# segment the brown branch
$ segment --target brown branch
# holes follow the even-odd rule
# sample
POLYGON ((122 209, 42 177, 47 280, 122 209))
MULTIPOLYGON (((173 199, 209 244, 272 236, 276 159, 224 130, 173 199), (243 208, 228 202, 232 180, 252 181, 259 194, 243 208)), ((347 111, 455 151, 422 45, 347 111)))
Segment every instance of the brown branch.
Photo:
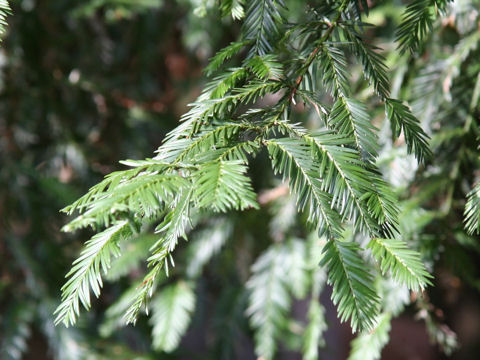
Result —
POLYGON ((329 27, 328 28, 320 39, 319 41, 319 45, 311 52, 301 70, 301 74, 298 76, 294 86, 291 92, 289 97, 289 101, 292 102, 295 95, 308 69, 314 60, 317 54, 319 53, 323 46, 325 41, 329 38, 334 29, 337 25, 341 17, 342 13, 345 9, 348 4, 348 0, 344 0, 340 7, 339 6, 338 12, 333 21, 327 23, 329 27))
POLYGON ((285 184, 281 184, 275 188, 263 191, 258 195, 258 203, 262 206, 266 205, 271 202, 279 198, 287 195, 289 191, 289 187, 285 184))

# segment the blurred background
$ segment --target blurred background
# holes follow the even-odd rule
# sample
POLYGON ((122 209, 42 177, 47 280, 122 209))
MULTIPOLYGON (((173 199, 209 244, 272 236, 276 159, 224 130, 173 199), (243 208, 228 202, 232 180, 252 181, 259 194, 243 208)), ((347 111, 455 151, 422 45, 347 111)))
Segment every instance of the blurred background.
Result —
MULTIPOLYGON (((11 3, 13 14, 8 17, 8 28, 0 48, 0 359, 36 359, 255 359, 250 331, 244 318, 227 326, 236 327, 233 346, 222 339, 226 324, 220 323, 214 308, 226 304, 225 312, 242 311, 245 301, 233 284, 242 282, 255 255, 270 239, 255 242, 256 235, 269 232, 268 226, 258 220, 276 220, 273 212, 265 210, 265 217, 248 214, 233 221, 237 229, 243 228, 244 247, 227 249, 210 270, 206 269, 196 290, 200 295, 191 327, 178 350, 168 355, 155 351, 151 345, 151 326, 144 316, 135 327, 119 328, 105 312, 144 270, 141 253, 127 270, 106 282, 103 293, 90 312, 84 312, 76 328, 53 325, 53 312, 60 301, 60 290, 66 273, 91 233, 86 231, 68 235, 59 230, 69 219, 58 211, 73 201, 110 172, 123 168, 117 161, 124 159, 140 159, 151 156, 167 132, 174 128, 205 82, 202 69, 216 51, 238 37, 242 24, 220 14, 215 0, 18 0, 11 3), (233 270, 227 266, 235 255, 242 257, 233 270), (229 299, 236 299, 239 307, 229 308, 229 299), (232 284, 232 271, 239 271, 232 284)), ((431 198, 442 196, 444 188, 429 186, 418 201, 410 205, 419 211, 409 213, 405 221, 430 257, 437 281, 424 302, 415 302, 393 322, 390 344, 383 351, 383 359, 443 359, 442 347, 462 345, 451 357, 455 359, 477 359, 480 349, 480 319, 478 265, 480 261, 478 239, 450 237, 461 226, 462 202, 464 185, 455 178, 453 182, 453 205, 442 217, 428 211, 439 203, 431 198)), ((372 1, 370 21, 380 26, 374 35, 382 41, 397 84, 408 83, 424 67, 389 55, 400 13, 396 7, 401 1, 372 1)), ((348 325, 339 325, 327 288, 321 296, 329 326, 321 359, 347 359, 351 337, 348 325)), ((405 194, 418 195, 423 184, 409 176, 417 170, 410 157, 398 149, 384 153, 384 167, 400 169, 390 175, 405 194)), ((439 36, 447 53, 453 53, 461 33, 453 22, 444 26, 439 36)), ((291 0, 289 4, 291 19, 301 18, 307 1, 291 0)), ((260 160, 256 170, 256 188, 261 190, 269 187, 260 160)), ((466 139, 449 137, 435 144, 442 153, 466 139)), ((478 162, 461 162, 458 175, 474 179, 473 169, 478 162)), ((288 349, 296 345, 283 344, 278 359, 298 359, 302 358, 288 349)), ((305 316, 306 304, 299 301, 293 306, 300 319, 305 316)), ((449 166, 437 166, 435 175, 450 174, 449 166)), ((356 67, 352 69, 352 78, 360 83, 361 75, 356 67)), ((291 216, 285 204, 282 215, 291 216)), ((298 108, 299 118, 308 117, 298 108)), ((470 138, 471 148, 477 147, 470 138)))

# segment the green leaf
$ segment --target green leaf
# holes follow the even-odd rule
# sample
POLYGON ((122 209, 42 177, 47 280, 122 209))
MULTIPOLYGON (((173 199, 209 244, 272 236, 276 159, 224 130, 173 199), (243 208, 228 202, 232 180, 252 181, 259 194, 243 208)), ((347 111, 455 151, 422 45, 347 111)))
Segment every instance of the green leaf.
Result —
POLYGON ((395 233, 398 226, 397 214, 398 210, 395 204, 395 196, 389 187, 379 176, 372 165, 366 165, 362 160, 358 151, 349 147, 355 143, 350 136, 339 135, 329 131, 317 131, 310 134, 298 128, 287 122, 278 122, 280 133, 287 133, 294 137, 298 136, 310 145, 314 162, 319 165, 318 171, 322 185, 321 188, 332 195, 331 205, 336 207, 344 218, 351 219, 359 230, 366 231, 373 236, 380 233, 378 225, 382 225, 383 230, 389 234, 395 233))
POLYGON ((371 215, 367 204, 364 200, 365 194, 372 191, 372 184, 371 173, 364 168, 364 163, 361 159, 357 150, 346 147, 352 143, 352 139, 343 135, 337 135, 330 132, 319 131, 311 134, 303 135, 307 142, 310 143, 320 164, 320 175, 323 185, 323 190, 328 191, 332 196, 332 205, 337 206, 341 215, 352 220, 359 230, 364 230, 373 235, 379 232, 377 224, 371 215))
POLYGON ((274 46, 274 42, 280 38, 282 26, 285 20, 282 14, 282 11, 285 7, 283 0, 247 0, 247 7, 246 16, 243 28, 243 32, 244 38, 253 41, 252 47, 249 53, 249 57, 257 55, 265 55, 271 52, 274 46))
POLYGON ((269 54, 270 55, 256 56, 249 59, 245 62, 245 66, 249 69, 260 79, 279 79, 283 77, 283 68, 281 63, 280 63, 275 55, 269 54))
POLYGON ((363 157, 369 158, 371 157, 375 158, 377 156, 378 142, 377 130, 370 122, 370 118, 364 105, 357 100, 348 98, 341 96, 336 101, 331 111, 328 122, 330 126, 340 134, 353 137, 356 145, 363 157))
POLYGON ((308 271, 307 255, 305 241, 298 239, 289 239, 284 246, 289 255, 289 262, 284 264, 287 271, 287 283, 290 291, 296 299, 303 299, 306 297, 308 289, 310 285, 310 279, 308 271))
POLYGON ((318 348, 324 344, 322 337, 323 332, 327 329, 327 325, 325 317, 325 311, 318 299, 311 299, 307 315, 308 325, 303 336, 304 341, 303 348, 303 360, 319 360, 318 348))
POLYGON ((161 233, 161 239, 151 247, 152 249, 159 248, 167 250, 170 254, 174 250, 180 237, 187 238, 186 233, 187 227, 190 223, 190 208, 193 191, 193 186, 191 187, 180 190, 171 206, 171 210, 166 215, 162 223, 158 225, 154 232, 161 233))
POLYGON ((403 131, 406 145, 409 153, 414 153, 419 162, 423 162, 432 156, 428 143, 429 137, 422 129, 418 120, 412 113, 410 109, 399 100, 390 99, 386 99, 385 105, 386 115, 391 124, 392 132, 394 138, 398 138, 403 131))
POLYGON ((391 327, 391 315, 388 313, 384 313, 378 316, 376 327, 372 331, 359 334, 351 343, 351 351, 348 360, 380 360, 382 350, 389 340, 389 334, 391 327))
POLYGON ((267 81, 252 81, 246 85, 241 88, 234 89, 232 94, 229 99, 235 103, 241 102, 244 103, 251 103, 264 96, 269 93, 274 93, 280 91, 285 85, 279 81, 273 80, 267 81))
POLYGON ((322 75, 322 80, 328 92, 334 97, 339 94, 346 95, 349 91, 348 79, 349 75, 347 71, 347 61, 342 50, 335 46, 335 43, 329 43, 323 45, 317 58, 319 69, 322 75))
POLYGON ((355 11, 358 15, 358 19, 361 20, 360 15, 362 10, 364 12, 367 17, 369 14, 369 4, 368 0, 356 0, 352 2, 355 8, 355 11))
POLYGON ((389 87, 390 87, 387 73, 388 69, 385 63, 385 58, 380 53, 376 52, 381 49, 366 42, 353 26, 345 25, 343 28, 346 39, 350 42, 350 46, 353 52, 359 59, 363 67, 363 73, 365 77, 373 87, 376 93, 383 99, 389 98, 389 87))
POLYGON ((220 9, 221 11, 223 16, 231 15, 234 20, 238 20, 242 19, 245 15, 244 10, 244 0, 221 0, 220 5, 220 9))
POLYGON ((205 93, 209 93, 211 99, 219 99, 225 96, 225 94, 240 83, 243 80, 247 77, 248 73, 247 69, 241 68, 232 68, 227 71, 215 77, 213 81, 208 84, 205 88, 205 93))
POLYGON ((1 36, 5 33, 6 29, 7 23, 6 19, 9 14, 11 14, 11 9, 7 0, 0 0, 0 36, 1 36))
POLYGON ((119 171, 113 172, 105 176, 104 180, 89 189, 87 193, 70 205, 61 210, 69 215, 70 215, 77 211, 81 213, 85 212, 92 203, 104 197, 112 188, 112 190, 121 183, 129 180, 135 177, 142 172, 151 173, 155 171, 159 171, 164 168, 162 165, 158 165, 158 167, 154 164, 149 163, 145 164, 141 164, 134 162, 132 164, 135 168, 123 171, 119 171), (147 167, 149 168, 147 172, 147 167))
POLYGON ((150 322, 153 327, 152 331, 153 345, 153 349, 161 351, 170 352, 176 349, 179 344, 182 337, 188 328, 195 305, 195 295, 191 284, 183 281, 178 282, 160 289, 158 294, 152 300, 152 316, 150 322))
POLYGON ((319 299, 325 283, 326 275, 323 268, 318 266, 318 256, 321 255, 322 247, 319 243, 317 236, 311 236, 309 240, 309 261, 313 267, 311 274, 312 287, 310 303, 307 314, 307 319, 308 323, 303 336, 303 346, 302 351, 304 360, 317 360, 319 357, 319 347, 325 346, 325 339, 323 338, 323 334, 327 329, 327 323, 325 317, 325 310, 319 299))
POLYGON ((404 242, 400 240, 390 239, 385 239, 373 238, 369 243, 367 248, 371 249, 373 255, 380 263, 381 270, 384 275, 388 271, 390 271, 394 280, 405 285, 410 289, 416 291, 423 290, 426 286, 431 284, 429 280, 431 277, 421 261, 420 256, 416 251, 410 250, 404 242))
POLYGON ((140 269, 140 265, 148 255, 150 247, 154 244, 158 237, 153 234, 144 233, 133 237, 127 241, 123 241, 119 242, 120 250, 123 254, 128 254, 128 256, 121 256, 112 260, 111 267, 105 277, 109 281, 118 281, 120 278, 140 269))
POLYGON ((93 236, 85 245, 80 257, 74 261, 72 268, 66 276, 70 278, 62 288, 62 302, 55 311, 56 316, 55 323, 63 322, 65 326, 74 325, 79 314, 79 301, 87 310, 91 307, 90 294, 91 289, 95 296, 99 297, 101 289, 103 285, 101 273, 101 269, 105 274, 110 267, 112 256, 116 257, 121 255, 118 243, 121 237, 126 238, 132 236, 132 231, 129 222, 125 220, 114 225, 100 233, 93 236))
POLYGON ((368 168, 369 178, 373 189, 368 193, 363 196, 363 200, 366 201, 369 212, 381 227, 381 231, 385 237, 393 238, 399 235, 399 222, 398 215, 400 211, 397 205, 398 199, 391 187, 381 176, 380 171, 372 163, 368 168))
POLYGON ((468 233, 472 235, 473 233, 480 234, 480 183, 477 183, 471 192, 467 196, 467 202, 465 206, 464 216, 465 218, 465 227, 468 233))
POLYGON ((191 278, 195 278, 201 275, 201 272, 205 264, 218 253, 230 237, 233 231, 231 222, 224 218, 209 222, 207 226, 203 229, 194 233, 190 241, 190 245, 188 249, 188 258, 186 271, 186 275, 191 278))
MULTIPOLYGON (((105 312, 105 316, 99 328, 99 332, 102 337, 108 337, 112 335, 116 330, 124 326, 125 322, 123 318, 124 315, 128 310, 131 304, 131 299, 138 293, 138 289, 141 285, 141 282, 134 282, 128 289, 124 291, 120 297, 111 305, 107 309, 105 312)), ((129 258, 127 256, 120 258, 129 258)))
POLYGON ((251 41, 242 41, 240 42, 233 42, 229 45, 220 51, 213 57, 210 59, 209 64, 205 67, 204 71, 207 76, 209 76, 219 69, 225 61, 231 58, 239 52, 240 52, 243 47, 247 45, 251 41))
POLYGON ((416 51, 421 44, 422 40, 426 37, 432 26, 439 12, 443 14, 448 3, 454 0, 413 0, 408 6, 403 15, 402 21, 399 26, 396 36, 396 41, 399 42, 399 48, 402 53, 408 50, 412 52, 416 51))
POLYGON ((165 157, 175 159, 174 161, 178 163, 184 162, 197 163, 197 159, 204 153, 210 153, 213 149, 226 146, 234 139, 238 136, 241 131, 250 129, 253 126, 243 123, 239 123, 223 122, 223 123, 208 127, 194 137, 176 142, 169 143, 168 149, 164 149, 160 148, 158 152, 163 152, 165 157), (167 151, 171 154, 166 154, 167 151))
POLYGON ((249 291, 249 306, 247 310, 247 314, 250 318, 250 323, 254 330, 255 336, 255 351, 258 356, 268 360, 273 360, 276 349, 276 341, 286 321, 286 316, 290 308, 291 300, 286 279, 287 273, 287 269, 284 262, 289 260, 288 252, 285 247, 278 245, 272 245, 267 251, 260 255, 252 267, 252 275, 246 284, 249 291))
POLYGON ((211 208, 215 211, 220 212, 225 212, 230 209, 244 210, 250 208, 259 208, 256 200, 256 196, 250 183, 250 179, 245 174, 248 168, 240 161, 220 161, 204 164, 194 175, 194 181, 195 185, 194 192, 194 200, 198 207, 211 208))
POLYGON ((71 231, 96 224, 108 226, 121 214, 129 213, 139 218, 153 218, 157 216, 165 204, 170 202, 174 194, 178 192, 183 186, 187 186, 188 182, 180 176, 173 174, 160 174, 153 165, 149 170, 142 172, 143 167, 136 168, 134 174, 129 170, 112 175, 92 189, 83 197, 66 209, 69 213, 76 209, 84 212, 63 228, 64 231, 71 231))
POLYGON ((284 180, 288 179, 290 188, 297 196, 297 205, 300 211, 306 211, 309 216, 309 221, 319 227, 320 234, 326 234, 329 236, 339 236, 341 232, 341 218, 337 211, 332 208, 332 196, 326 192, 322 190, 322 184, 319 178, 319 167, 313 160, 311 149, 305 141, 301 139, 295 139, 284 138, 268 140, 267 147, 271 158, 274 171, 283 174, 284 180))
POLYGON ((328 275, 328 283, 333 286, 332 296, 332 300, 337 307, 340 320, 343 322, 349 319, 353 331, 361 330, 370 330, 374 328, 377 314, 378 301, 378 297, 374 289, 373 279, 359 253, 360 249, 358 243, 335 240, 329 240, 325 246, 323 252, 323 256, 320 265, 326 267, 328 275))
POLYGON ((286 85, 276 80, 261 81, 259 80, 253 80, 241 87, 237 87, 231 90, 231 93, 220 98, 211 99, 211 92, 209 89, 199 97, 196 102, 188 105, 191 106, 191 110, 181 117, 182 124, 167 135, 165 144, 187 137, 191 137, 197 133, 203 125, 209 125, 217 118, 231 118, 233 114, 239 105, 253 102, 269 93, 274 93, 279 91, 286 85))
POLYGON ((230 161, 237 160, 243 163, 248 163, 250 155, 252 158, 260 149, 260 142, 257 140, 253 141, 243 141, 232 144, 223 148, 219 149, 218 156, 214 160, 226 161, 230 161))
POLYGON ((126 324, 130 323, 135 324, 141 309, 145 304, 145 310, 148 315, 148 311, 147 300, 152 297, 154 291, 161 279, 165 277, 165 273, 161 271, 165 266, 162 261, 157 261, 150 271, 145 276, 142 282, 133 294, 129 300, 129 305, 127 309, 124 313, 124 317, 126 324))

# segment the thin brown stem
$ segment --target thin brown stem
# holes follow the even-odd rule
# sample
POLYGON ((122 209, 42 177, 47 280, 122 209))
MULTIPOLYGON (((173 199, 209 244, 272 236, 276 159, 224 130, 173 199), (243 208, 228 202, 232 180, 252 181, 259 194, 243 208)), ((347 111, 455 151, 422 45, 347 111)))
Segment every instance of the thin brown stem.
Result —
POLYGON ((339 8, 337 13, 333 21, 328 23, 328 28, 320 39, 319 39, 317 47, 312 51, 306 60, 305 63, 301 69, 301 72, 297 79, 289 97, 289 101, 292 102, 295 95, 302 81, 310 66, 324 45, 324 43, 330 36, 336 26, 337 26, 343 12, 348 4, 348 0, 344 0, 339 8))

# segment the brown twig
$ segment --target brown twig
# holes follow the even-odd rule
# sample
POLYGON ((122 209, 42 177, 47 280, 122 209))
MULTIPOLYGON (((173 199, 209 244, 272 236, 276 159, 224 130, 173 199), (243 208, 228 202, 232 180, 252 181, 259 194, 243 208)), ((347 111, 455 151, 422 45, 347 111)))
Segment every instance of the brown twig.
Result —
POLYGON ((342 13, 345 9, 348 4, 348 1, 344 0, 340 7, 339 6, 338 12, 333 21, 326 24, 330 25, 318 42, 318 46, 311 52, 301 70, 302 72, 298 77, 292 90, 289 97, 289 101, 292 102, 295 95, 308 69, 323 46, 325 41, 329 38, 341 17, 342 13))
POLYGON ((258 203, 262 206, 266 205, 271 202, 279 198, 287 195, 289 191, 289 189, 287 185, 286 184, 282 184, 272 189, 266 190, 260 193, 258 197, 258 203))

